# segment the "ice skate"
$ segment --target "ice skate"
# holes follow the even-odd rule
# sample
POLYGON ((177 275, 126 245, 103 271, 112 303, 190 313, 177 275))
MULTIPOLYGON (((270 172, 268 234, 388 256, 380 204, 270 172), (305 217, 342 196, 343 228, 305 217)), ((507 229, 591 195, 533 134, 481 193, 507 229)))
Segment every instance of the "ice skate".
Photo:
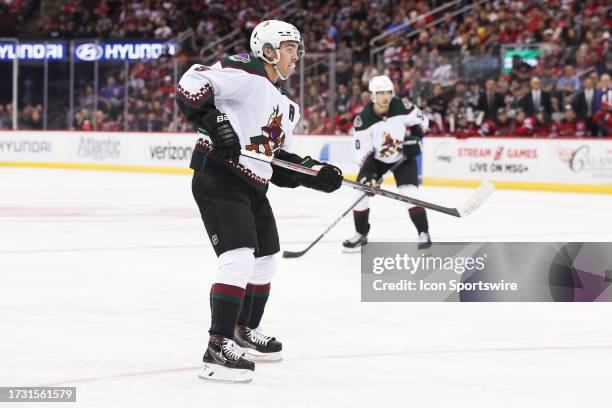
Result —
POLYGON ((354 236, 348 239, 343 242, 343 252, 349 253, 356 252, 360 251, 361 247, 368 243, 367 234, 356 233, 354 236))
POLYGON ((203 358, 203 367, 199 375, 200 378, 211 381, 230 382, 250 382, 253 377, 255 367, 254 363, 243 358, 242 353, 233 340, 225 337, 215 335, 211 335, 208 346, 203 358))
POLYGON ((245 326, 236 326, 234 338, 237 345, 240 346, 244 353, 243 357, 248 360, 256 362, 277 362, 283 359, 281 353, 282 347, 282 343, 276 340, 274 337, 268 336, 262 333, 259 328, 252 329, 245 326))
POLYGON ((429 232, 421 232, 419 235, 418 245, 418 249, 421 250, 430 248, 432 245, 431 239, 429 234, 427 233, 429 232))

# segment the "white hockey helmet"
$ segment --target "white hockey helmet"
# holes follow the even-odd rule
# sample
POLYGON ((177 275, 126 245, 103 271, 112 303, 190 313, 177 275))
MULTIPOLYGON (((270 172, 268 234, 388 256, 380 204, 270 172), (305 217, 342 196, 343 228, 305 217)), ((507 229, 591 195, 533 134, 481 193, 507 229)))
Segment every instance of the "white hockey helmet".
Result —
POLYGON ((380 76, 376 76, 371 79, 369 83, 369 90, 371 99, 373 103, 376 103, 376 93, 379 92, 391 91, 393 96, 395 95, 394 88, 394 84, 388 76, 382 75, 380 76))
POLYGON ((282 42, 287 41, 293 41, 298 43, 298 57, 302 57, 304 53, 304 47, 300 32, 296 27, 291 24, 277 20, 267 20, 258 24, 252 32, 250 40, 250 47, 254 56, 263 60, 271 64, 281 79, 287 79, 279 71, 277 65, 280 58, 279 50, 282 42), (270 60, 264 55, 264 46, 268 46, 277 52, 275 60, 270 60))

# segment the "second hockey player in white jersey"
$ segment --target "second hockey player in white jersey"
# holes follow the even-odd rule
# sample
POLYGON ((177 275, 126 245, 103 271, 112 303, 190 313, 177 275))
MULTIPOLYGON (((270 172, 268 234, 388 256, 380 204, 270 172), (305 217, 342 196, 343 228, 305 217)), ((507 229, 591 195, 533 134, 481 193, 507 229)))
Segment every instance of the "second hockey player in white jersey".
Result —
MULTIPOLYGON (((418 108, 405 99, 401 100, 394 96, 394 85, 388 76, 376 76, 368 83, 372 103, 365 108, 355 119, 353 128, 355 153, 360 169, 357 179, 359 182, 378 185, 384 174, 398 161, 404 161, 393 171, 400 194, 416 196, 418 182, 418 172, 416 158, 420 153, 419 141, 428 128, 429 120, 418 108)), ((369 217, 369 197, 365 196, 355 207, 353 211, 356 234, 342 243, 346 251, 358 250, 360 246, 367 244, 367 237, 370 230, 369 217)), ((431 245, 425 208, 409 204, 408 209, 410 217, 418 232, 419 249, 425 249, 431 245)), ((363 192, 357 192, 357 196, 361 196, 363 192)))

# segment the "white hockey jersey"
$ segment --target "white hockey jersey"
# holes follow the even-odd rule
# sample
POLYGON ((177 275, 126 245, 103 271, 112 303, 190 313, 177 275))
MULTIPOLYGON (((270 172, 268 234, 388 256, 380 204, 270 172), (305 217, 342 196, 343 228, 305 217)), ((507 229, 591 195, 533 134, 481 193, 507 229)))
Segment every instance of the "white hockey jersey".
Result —
MULTIPOLYGON (((177 87, 177 92, 183 99, 195 104, 214 93, 214 106, 221 112, 226 114, 228 119, 240 140, 241 148, 263 153, 269 156, 280 149, 290 151, 293 131, 300 119, 299 106, 291 100, 285 90, 270 81, 263 65, 262 61, 248 54, 240 54, 226 58, 211 66, 195 64, 182 76, 177 87)), ((268 163, 255 160, 241 155, 238 164, 232 166, 254 182, 267 184, 272 175, 272 166, 268 163)), ((205 141, 212 142, 204 130, 198 129, 205 141)))
POLYGON ((374 158, 385 163, 395 163, 403 157, 402 148, 404 138, 410 127, 420 125, 425 133, 428 129, 429 121, 422 111, 406 100, 402 100, 394 97, 391 101, 387 115, 382 117, 375 114, 372 104, 368 105, 355 119, 353 125, 353 130, 355 153, 355 159, 361 165, 367 156, 373 153, 374 158))

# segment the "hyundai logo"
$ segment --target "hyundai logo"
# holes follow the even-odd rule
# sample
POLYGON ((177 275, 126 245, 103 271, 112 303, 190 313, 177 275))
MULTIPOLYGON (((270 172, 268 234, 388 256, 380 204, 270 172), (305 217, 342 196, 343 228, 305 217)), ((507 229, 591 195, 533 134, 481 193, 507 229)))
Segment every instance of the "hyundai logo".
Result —
POLYGON ((103 49, 100 45, 93 43, 86 43, 78 46, 75 51, 76 56, 81 60, 86 61, 93 61, 97 60, 101 58, 103 53, 103 49))

